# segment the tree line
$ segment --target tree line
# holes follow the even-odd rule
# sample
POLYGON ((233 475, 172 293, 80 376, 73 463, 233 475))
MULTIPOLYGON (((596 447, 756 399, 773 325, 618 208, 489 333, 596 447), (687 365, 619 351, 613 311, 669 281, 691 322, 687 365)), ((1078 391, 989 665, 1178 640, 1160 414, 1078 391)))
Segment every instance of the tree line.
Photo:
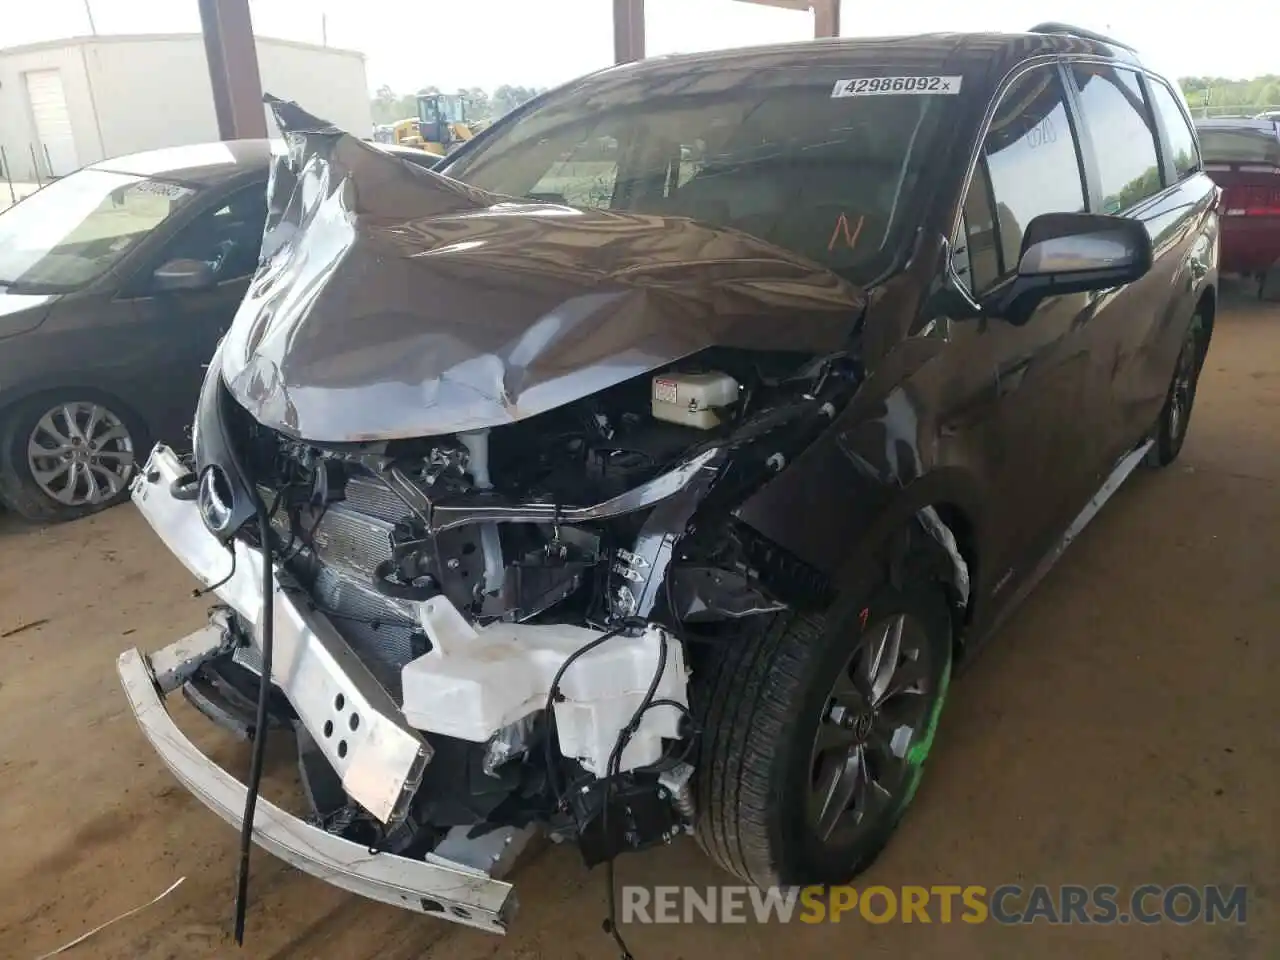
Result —
POLYGON ((1210 77, 1184 77, 1179 81, 1191 107, 1195 108, 1220 106, 1239 107, 1280 107, 1280 75, 1269 74, 1247 80, 1234 80, 1210 77))
MULTIPOLYGON (((495 120, 544 91, 538 88, 504 84, 496 88, 492 94, 480 87, 462 88, 456 91, 465 101, 468 120, 495 120)), ((384 84, 375 94, 371 101, 373 120, 379 124, 389 124, 407 118, 418 116, 417 99, 418 95, 444 92, 435 86, 425 86, 414 94, 400 95, 384 84)))

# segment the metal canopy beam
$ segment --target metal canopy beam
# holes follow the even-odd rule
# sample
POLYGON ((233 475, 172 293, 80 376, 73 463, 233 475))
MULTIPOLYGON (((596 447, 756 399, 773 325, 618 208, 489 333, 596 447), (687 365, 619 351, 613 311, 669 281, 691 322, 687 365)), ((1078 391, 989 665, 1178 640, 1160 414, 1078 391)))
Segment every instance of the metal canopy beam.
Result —
POLYGON ((812 11, 814 16, 814 38, 838 37, 840 33, 840 0, 739 0, 741 2, 778 7, 800 11, 812 11))
POLYGON ((613 14, 615 62, 619 64, 642 60, 645 55, 645 31, 644 0, 613 0, 613 14))
MULTIPOLYGON (((626 63, 643 59, 645 55, 645 31, 644 0, 613 0, 613 15, 615 63, 626 63)), ((812 11, 814 18, 814 38, 836 37, 840 35, 840 0, 739 0, 742 2, 773 6, 805 12, 812 11)), ((212 0, 201 0, 202 4, 212 0)))
POLYGON ((267 131, 258 64, 248 0, 198 0, 203 36, 220 136, 223 140, 265 138, 267 131))

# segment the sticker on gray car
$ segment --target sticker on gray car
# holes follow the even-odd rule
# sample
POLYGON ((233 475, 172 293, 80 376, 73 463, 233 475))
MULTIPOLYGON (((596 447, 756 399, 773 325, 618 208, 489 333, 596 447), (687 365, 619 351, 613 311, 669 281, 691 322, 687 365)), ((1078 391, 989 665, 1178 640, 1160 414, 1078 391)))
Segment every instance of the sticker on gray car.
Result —
POLYGON ((939 94, 948 95, 958 95, 961 88, 962 76, 935 76, 910 76, 859 78, 837 81, 833 87, 832 98, 863 96, 939 94))

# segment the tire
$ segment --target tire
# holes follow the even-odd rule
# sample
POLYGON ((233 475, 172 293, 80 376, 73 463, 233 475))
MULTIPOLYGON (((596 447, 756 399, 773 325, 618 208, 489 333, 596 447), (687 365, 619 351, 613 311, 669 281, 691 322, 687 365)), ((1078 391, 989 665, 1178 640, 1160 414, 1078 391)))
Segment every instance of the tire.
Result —
POLYGON ((1258 298, 1266 302, 1280 302, 1280 263, 1276 263, 1270 270, 1263 273, 1259 278, 1258 298))
POLYGON ((1181 451, 1189 426, 1200 374, 1207 346, 1201 318, 1196 314, 1189 326, 1183 341, 1167 396, 1153 432, 1153 443, 1143 462, 1148 466, 1161 469, 1175 461, 1181 451))
POLYGON ((144 423, 119 400, 91 391, 67 389, 27 398, 0 417, 0 502, 28 521, 39 523, 64 522, 104 510, 129 498, 128 481, 147 454, 149 443, 144 423), (30 452, 36 445, 49 451, 48 456, 33 456, 30 452), (67 427, 69 416, 77 429, 67 427), (44 479, 36 473, 43 466, 44 479), (55 445, 68 439, 72 444, 55 445))
MULTIPOLYGON (((699 683, 695 666, 694 706, 702 731, 695 777, 696 836, 704 851, 725 870, 758 886, 844 883, 869 866, 884 847, 915 794, 937 725, 951 673, 953 638, 947 595, 940 584, 928 582, 898 590, 882 587, 866 603, 839 603, 825 616, 784 615, 754 634, 714 646, 699 683), (897 788, 853 825, 841 820, 824 840, 820 783, 826 783, 832 756, 818 752, 818 735, 877 736, 880 719, 866 725, 857 717, 848 731, 849 715, 834 719, 832 683, 879 637, 883 624, 902 619, 904 651, 908 637, 929 655, 922 679, 920 700, 911 704, 922 717, 909 742, 900 747, 905 756, 882 768, 888 783, 890 770, 898 769, 897 788)), ((882 795, 868 786, 863 799, 882 795)), ((861 770, 873 769, 869 759, 861 770)))

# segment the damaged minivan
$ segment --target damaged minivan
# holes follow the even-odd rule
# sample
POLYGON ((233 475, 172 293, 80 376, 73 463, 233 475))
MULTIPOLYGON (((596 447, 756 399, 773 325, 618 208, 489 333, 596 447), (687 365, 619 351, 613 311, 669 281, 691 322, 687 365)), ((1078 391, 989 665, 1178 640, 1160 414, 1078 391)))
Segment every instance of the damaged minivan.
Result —
POLYGON ((207 626, 155 653, 124 652, 118 670, 144 733, 175 775, 212 810, 287 862, 361 895, 493 932, 506 930, 516 902, 504 874, 532 836, 576 845, 589 866, 690 833, 724 870, 760 886, 846 882, 880 852, 917 791, 955 665, 983 641, 1137 463, 1168 464, 1180 451, 1216 315, 1217 190, 1192 160, 1169 147, 1195 138, 1180 97, 1126 48, 1064 27, 1024 33, 840 41, 661 59, 604 71, 540 96, 477 137, 434 173, 406 165, 286 102, 270 101, 288 143, 272 169, 262 262, 203 383, 190 459, 158 446, 132 484, 133 500, 162 540, 217 599, 207 626), (204 757, 169 719, 164 697, 179 692, 205 716, 254 744, 247 784, 204 757), (258 798, 265 739, 296 738, 306 813, 258 798))

